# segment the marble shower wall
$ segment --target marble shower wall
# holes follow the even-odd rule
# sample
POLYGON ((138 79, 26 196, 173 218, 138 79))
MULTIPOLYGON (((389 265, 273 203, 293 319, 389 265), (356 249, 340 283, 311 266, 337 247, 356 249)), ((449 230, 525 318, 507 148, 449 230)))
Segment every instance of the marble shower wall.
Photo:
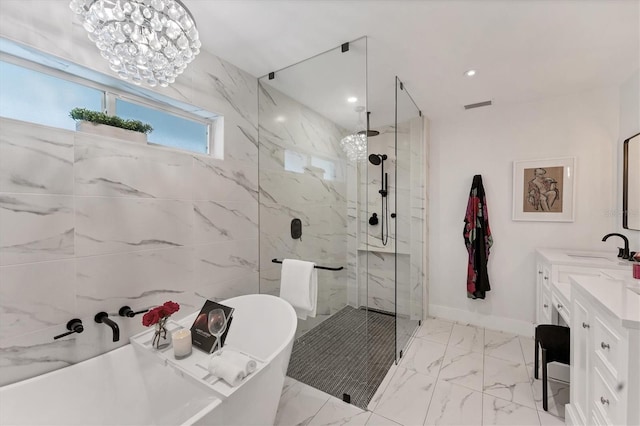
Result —
MULTIPOLYGON (((350 193, 359 198, 358 203, 367 205, 366 210, 361 208, 359 221, 351 220, 350 244, 358 246, 357 266, 360 274, 349 278, 349 303, 395 313, 403 318, 422 319, 422 292, 425 273, 423 248, 424 206, 425 197, 423 180, 424 166, 422 119, 418 117, 399 125, 396 148, 395 126, 379 127, 380 135, 368 139, 369 153, 387 154, 384 171, 388 173, 389 203, 389 213, 396 212, 398 217, 389 219, 389 239, 386 247, 381 244, 381 224, 371 226, 367 221, 374 211, 381 220, 381 198, 378 192, 381 186, 381 170, 367 161, 358 164, 358 169, 350 170, 351 175, 359 174, 360 188, 350 188, 350 193), (353 240, 357 240, 351 235, 358 235, 358 244, 353 240)), ((354 204, 351 217, 355 218, 357 208, 354 204)))
MULTIPOLYGON (((338 142, 347 132, 334 123, 265 83, 259 82, 260 138, 260 293, 279 295, 281 265, 272 263, 273 258, 290 258, 313 261, 319 265, 346 266, 347 248, 347 209, 346 160, 338 142), (295 217, 302 221, 302 240, 291 239, 290 224, 295 217)), ((318 270, 318 304, 317 317, 298 321, 298 335, 307 331, 346 305, 347 301, 346 268, 342 271, 318 270)))
MULTIPOLYGON (((143 330, 140 317, 129 319, 115 316, 121 331, 120 342, 112 343, 109 327, 92 322, 94 314, 102 310, 114 314, 125 303, 134 309, 150 307, 170 299, 182 304, 177 319, 199 309, 205 298, 220 299, 259 291, 258 261, 257 79, 203 50, 175 84, 143 95, 152 99, 158 94, 188 106, 193 111, 204 110, 224 115, 224 159, 132 143, 5 119, 0 120, 0 385, 18 381, 82 361, 128 343, 128 337, 143 330), (85 332, 54 341, 53 336, 65 332, 67 320, 76 317, 83 319, 85 332)), ((50 62, 50 66, 61 67, 67 61, 110 75, 107 65, 72 14, 66 1, 2 0, 0 19, 0 36, 65 60, 50 62)))

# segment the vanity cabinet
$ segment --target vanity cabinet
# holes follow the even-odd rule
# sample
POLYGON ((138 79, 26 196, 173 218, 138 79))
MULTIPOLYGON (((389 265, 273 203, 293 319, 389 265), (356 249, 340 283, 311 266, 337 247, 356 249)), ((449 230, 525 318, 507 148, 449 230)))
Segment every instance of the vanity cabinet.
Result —
POLYGON ((637 347, 634 351, 632 346, 637 345, 639 330, 622 327, 619 320, 593 301, 592 297, 580 285, 573 285, 572 290, 571 354, 571 390, 570 403, 567 409, 567 424, 580 425, 592 424, 613 425, 623 425, 638 424, 638 389, 638 359, 633 357, 633 353, 637 354, 637 347))

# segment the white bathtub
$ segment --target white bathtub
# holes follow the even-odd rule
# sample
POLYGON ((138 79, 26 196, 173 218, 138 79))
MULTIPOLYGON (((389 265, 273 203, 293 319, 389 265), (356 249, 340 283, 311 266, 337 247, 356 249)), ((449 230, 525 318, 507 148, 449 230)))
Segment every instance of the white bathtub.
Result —
POLYGON ((236 309, 226 344, 261 358, 268 363, 256 375, 227 398, 218 397, 211 390, 196 382, 182 377, 171 368, 149 359, 153 354, 145 355, 128 345, 89 360, 40 376, 0 388, 0 425, 170 425, 262 425, 273 424, 290 356, 297 323, 295 312, 289 304, 278 297, 257 294, 237 297, 221 302, 236 309))

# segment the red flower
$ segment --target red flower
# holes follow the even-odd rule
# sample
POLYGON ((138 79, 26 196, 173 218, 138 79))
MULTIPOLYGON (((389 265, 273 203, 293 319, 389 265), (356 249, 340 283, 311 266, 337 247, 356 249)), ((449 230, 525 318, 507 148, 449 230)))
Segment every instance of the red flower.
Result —
POLYGON ((142 324, 145 326, 150 326, 156 324, 160 319, 161 318, 157 309, 153 308, 155 309, 150 310, 149 312, 145 313, 142 319, 142 324))
POLYGON ((171 301, 167 301, 162 305, 154 308, 149 311, 143 316, 142 321, 143 326, 149 326, 157 324, 162 318, 168 317, 179 310, 180 307, 179 304, 171 301))
POLYGON ((171 301, 166 301, 163 305, 168 316, 178 311, 180 308, 179 304, 171 301))

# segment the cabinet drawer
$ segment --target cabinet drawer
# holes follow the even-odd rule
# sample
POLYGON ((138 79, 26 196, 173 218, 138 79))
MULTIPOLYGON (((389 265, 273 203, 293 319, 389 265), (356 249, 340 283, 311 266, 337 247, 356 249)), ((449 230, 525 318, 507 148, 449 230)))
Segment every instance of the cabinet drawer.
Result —
POLYGON ((605 379, 605 377, 599 366, 596 366, 593 370, 593 383, 592 406, 598 413, 603 420, 605 424, 622 424, 624 421, 622 414, 622 405, 618 399, 616 393, 605 379))
POLYGON ((552 308, 550 294, 547 292, 543 292, 542 297, 542 305, 543 323, 547 324, 551 324, 552 322, 552 308))
POLYGON ((558 296, 554 293, 552 293, 552 302, 553 308, 557 310, 558 314, 562 317, 567 324, 571 324, 570 319, 570 311, 569 306, 561 301, 558 296))
POLYGON ((624 365, 625 358, 623 352, 623 346, 620 335, 611 327, 607 325, 599 315, 595 315, 593 323, 594 337, 592 342, 594 351, 597 357, 616 381, 621 379, 619 370, 620 366, 624 365))

